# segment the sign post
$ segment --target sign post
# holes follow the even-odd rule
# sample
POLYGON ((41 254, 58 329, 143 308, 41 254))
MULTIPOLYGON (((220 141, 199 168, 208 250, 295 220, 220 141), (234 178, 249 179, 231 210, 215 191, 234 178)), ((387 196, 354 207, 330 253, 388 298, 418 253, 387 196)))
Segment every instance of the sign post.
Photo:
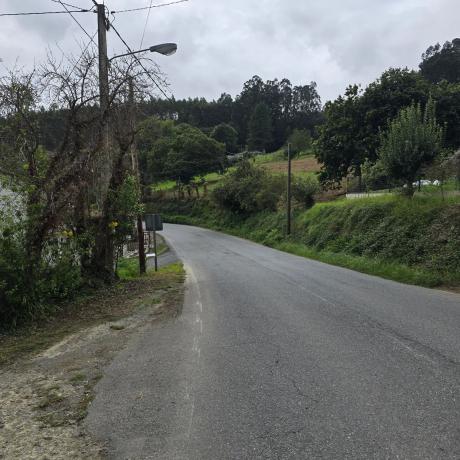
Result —
POLYGON ((146 231, 153 231, 154 247, 154 255, 155 271, 158 271, 158 261, 157 248, 157 244, 156 231, 163 231, 163 223, 160 214, 145 214, 146 231))

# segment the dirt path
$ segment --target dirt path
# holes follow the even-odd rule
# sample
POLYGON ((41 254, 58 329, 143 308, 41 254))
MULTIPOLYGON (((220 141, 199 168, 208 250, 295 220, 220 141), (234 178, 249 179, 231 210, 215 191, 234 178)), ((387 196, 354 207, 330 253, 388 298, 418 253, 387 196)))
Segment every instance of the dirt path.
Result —
MULTIPOLYGON (((176 264, 144 279, 130 282, 129 289, 114 288, 104 293, 104 297, 90 300, 77 306, 78 316, 67 315, 44 327, 39 333, 45 341, 52 328, 75 326, 75 332, 62 336, 60 341, 28 357, 22 357, 14 363, 0 367, 0 459, 104 459, 106 454, 105 446, 96 443, 81 425, 94 396, 93 388, 104 372, 104 368, 125 345, 132 334, 137 333, 153 322, 178 314, 182 304, 182 288, 184 276, 181 266, 176 264)), ((0 345, 11 346, 7 338, 1 338, 0 345)), ((37 343, 37 336, 32 343, 37 343)))

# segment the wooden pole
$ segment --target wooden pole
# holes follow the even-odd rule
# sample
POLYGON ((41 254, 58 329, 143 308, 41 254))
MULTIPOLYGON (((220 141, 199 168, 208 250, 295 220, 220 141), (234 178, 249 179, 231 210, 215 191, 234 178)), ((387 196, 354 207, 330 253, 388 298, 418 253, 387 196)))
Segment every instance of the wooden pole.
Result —
POLYGON ((291 234, 291 184, 292 180, 291 176, 292 172, 291 149, 291 144, 288 144, 288 167, 287 190, 287 230, 286 232, 288 236, 291 234))
MULTIPOLYGON (((146 257, 145 253, 144 240, 143 219, 141 213, 137 217, 138 245, 139 269, 140 274, 146 273, 146 257)), ((131 157, 132 169, 137 181, 139 195, 141 195, 141 187, 137 151, 134 141, 131 146, 131 157)), ((130 116, 130 121, 134 133, 135 123, 135 116, 134 93, 134 87, 133 78, 129 77, 129 94, 130 116)))

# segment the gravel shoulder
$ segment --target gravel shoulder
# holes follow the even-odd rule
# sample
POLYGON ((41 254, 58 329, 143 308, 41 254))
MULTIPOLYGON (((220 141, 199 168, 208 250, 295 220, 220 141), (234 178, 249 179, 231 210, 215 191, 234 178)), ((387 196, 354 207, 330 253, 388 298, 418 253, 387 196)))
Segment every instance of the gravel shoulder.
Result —
POLYGON ((106 457, 106 445, 94 440, 82 424, 94 396, 94 387, 104 374, 104 369, 125 346, 130 338, 152 324, 177 315, 182 307, 184 272, 180 263, 164 266, 157 274, 151 272, 144 278, 122 283, 100 292, 93 296, 69 305, 51 321, 13 336, 0 335, 0 459, 98 459, 106 457))

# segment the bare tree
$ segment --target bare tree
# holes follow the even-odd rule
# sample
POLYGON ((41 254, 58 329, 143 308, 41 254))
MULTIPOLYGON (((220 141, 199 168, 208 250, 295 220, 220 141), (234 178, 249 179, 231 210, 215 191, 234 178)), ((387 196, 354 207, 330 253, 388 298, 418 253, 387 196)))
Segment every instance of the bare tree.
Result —
POLYGON ((157 85, 163 85, 163 77, 157 67, 149 68, 137 58, 128 57, 115 61, 110 67, 110 96, 107 110, 101 114, 98 103, 99 90, 97 58, 92 51, 85 50, 79 59, 60 60, 49 54, 46 63, 29 73, 15 69, 0 80, 0 174, 10 177, 18 189, 26 198, 26 245, 30 260, 29 267, 31 281, 47 241, 63 225, 72 227, 78 235, 85 235, 81 256, 82 270, 105 281, 114 280, 114 234, 110 224, 115 214, 115 198, 129 171, 128 162, 129 151, 135 135, 135 127, 131 122, 127 98, 128 80, 134 77, 137 98, 146 98, 157 85), (65 117, 64 128, 58 147, 53 151, 45 151, 41 145, 40 107, 56 110, 65 117), (110 145, 104 145, 103 129, 108 125, 110 145))

